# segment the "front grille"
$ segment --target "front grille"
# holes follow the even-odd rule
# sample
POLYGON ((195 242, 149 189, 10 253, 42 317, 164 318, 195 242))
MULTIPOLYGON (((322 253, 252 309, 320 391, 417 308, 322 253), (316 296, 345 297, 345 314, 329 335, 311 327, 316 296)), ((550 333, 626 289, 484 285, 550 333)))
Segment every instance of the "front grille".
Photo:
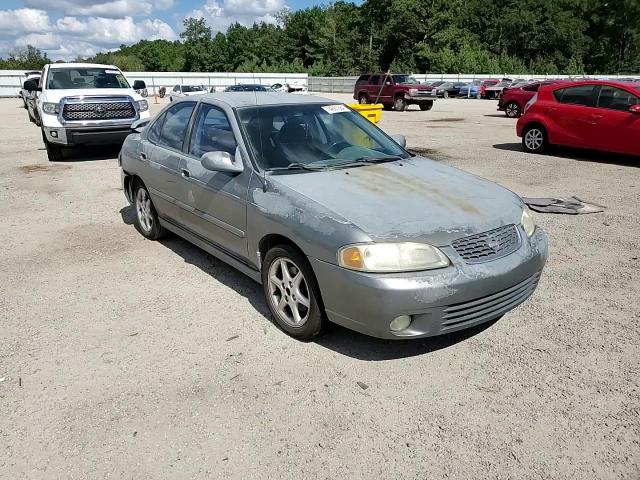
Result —
POLYGON ((449 306, 445 308, 443 315, 443 330, 450 328, 456 327, 468 322, 476 322, 496 318, 509 311, 525 301, 534 291, 540 279, 540 271, 529 278, 514 286, 504 290, 482 298, 449 306))
POLYGON ((452 246, 461 257, 469 264, 480 263, 503 257, 512 253, 520 247, 520 236, 515 225, 511 224, 493 230, 461 238, 452 242, 452 246))
POLYGON ((63 110, 63 118, 70 121, 85 120, 97 120, 120 119, 126 119, 135 117, 135 110, 131 102, 116 102, 94 103, 73 103, 65 104, 63 110))

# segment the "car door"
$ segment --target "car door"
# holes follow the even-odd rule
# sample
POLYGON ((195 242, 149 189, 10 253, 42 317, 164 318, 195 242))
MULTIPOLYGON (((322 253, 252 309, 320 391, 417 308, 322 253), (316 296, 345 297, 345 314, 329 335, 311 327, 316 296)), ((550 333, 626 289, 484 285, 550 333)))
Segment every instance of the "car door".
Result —
POLYGON ((190 137, 180 164, 180 203, 182 207, 182 224, 189 230, 228 252, 243 258, 247 257, 246 220, 246 196, 251 172, 251 168, 245 168, 244 172, 237 174, 207 170, 202 166, 201 158, 206 152, 222 151, 234 156, 234 161, 244 163, 240 151, 237 147, 236 134, 226 112, 218 106, 207 103, 201 103, 192 123, 190 137))
POLYGON ((369 99, 369 103, 375 103, 378 98, 379 92, 380 94, 380 90, 381 84, 380 86, 381 76, 379 75, 372 75, 369 80, 367 84, 367 94, 369 99))
POLYGON ((150 125, 142 142, 140 157, 145 169, 142 178, 150 193, 155 206, 160 216, 179 221, 180 211, 177 201, 178 183, 180 176, 180 165, 184 140, 188 129, 189 121, 197 102, 180 102, 171 106, 165 111, 150 125))
POLYGON ((595 136, 596 148, 602 150, 638 155, 640 154, 640 114, 630 112, 631 106, 640 104, 640 97, 628 90, 604 84, 600 89, 597 102, 598 116, 594 120, 596 132, 595 136))
POLYGON ((558 144, 583 148, 596 148, 596 127, 594 121, 600 113, 596 107, 597 97, 599 86, 594 84, 582 84, 556 90, 552 93, 557 102, 551 102, 545 106, 544 114, 548 117, 552 126, 551 141, 558 144))

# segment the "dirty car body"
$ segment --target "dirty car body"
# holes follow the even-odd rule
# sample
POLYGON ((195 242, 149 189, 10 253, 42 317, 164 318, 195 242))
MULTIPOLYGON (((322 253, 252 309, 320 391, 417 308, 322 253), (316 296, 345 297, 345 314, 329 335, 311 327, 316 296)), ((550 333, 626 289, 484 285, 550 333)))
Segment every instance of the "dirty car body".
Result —
MULTIPOLYGON (((179 101, 165 108, 145 129, 126 138, 120 156, 125 194, 144 218, 145 206, 137 201, 147 190, 160 226, 185 238, 263 284, 267 302, 277 321, 276 308, 291 302, 283 268, 278 275, 277 258, 288 258, 281 251, 293 252, 288 259, 302 267, 291 270, 294 281, 303 273, 308 287, 301 303, 312 301, 308 311, 302 310, 292 317, 312 316, 316 304, 323 319, 375 337, 391 339, 435 336, 496 319, 526 300, 536 287, 547 256, 547 236, 533 224, 520 197, 498 185, 465 172, 419 156, 412 156, 396 141, 343 104, 317 97, 293 97, 281 93, 259 93, 215 94, 179 101), (163 124, 181 118, 177 140, 170 146, 163 145, 163 124), (218 150, 212 155, 232 161, 218 172, 210 169, 209 148, 218 150), (187 112, 171 112, 181 106, 187 112), (204 142, 197 132, 205 131, 204 142)), ((310 339, 320 331, 298 335, 294 323, 284 330, 296 337, 310 339)))

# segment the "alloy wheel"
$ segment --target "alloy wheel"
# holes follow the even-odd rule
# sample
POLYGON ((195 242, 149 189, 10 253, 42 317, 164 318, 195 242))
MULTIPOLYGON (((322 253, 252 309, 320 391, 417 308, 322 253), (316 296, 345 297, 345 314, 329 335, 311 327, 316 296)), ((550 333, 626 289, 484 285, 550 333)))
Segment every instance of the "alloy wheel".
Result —
POLYGON ((268 277, 269 289, 269 300, 272 304, 274 310, 280 319, 288 325, 294 327, 300 327, 306 323, 309 317, 311 305, 311 300, 307 282, 301 270, 291 259, 284 257, 279 257, 273 261, 269 269, 268 277))
POLYGON ((526 132, 524 141, 527 148, 532 151, 537 151, 541 149, 544 143, 544 133, 540 129, 536 128, 531 128, 526 132))
POLYGON ((505 110, 506 115, 510 118, 514 118, 518 116, 519 116, 519 109, 518 105, 514 102, 510 102, 506 107, 505 110))
POLYGON ((140 226, 147 234, 152 231, 154 219, 151 207, 151 200, 147 192, 144 188, 138 188, 136 195, 136 210, 140 226))

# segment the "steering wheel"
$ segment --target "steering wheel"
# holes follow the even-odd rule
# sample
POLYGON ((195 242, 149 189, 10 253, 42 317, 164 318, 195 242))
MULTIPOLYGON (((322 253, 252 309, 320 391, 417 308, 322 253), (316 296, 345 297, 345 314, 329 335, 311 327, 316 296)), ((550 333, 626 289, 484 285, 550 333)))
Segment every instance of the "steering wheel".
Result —
POLYGON ((329 147, 328 152, 334 154, 338 153, 339 152, 345 148, 347 148, 351 146, 348 142, 344 141, 339 141, 334 143, 329 147))

